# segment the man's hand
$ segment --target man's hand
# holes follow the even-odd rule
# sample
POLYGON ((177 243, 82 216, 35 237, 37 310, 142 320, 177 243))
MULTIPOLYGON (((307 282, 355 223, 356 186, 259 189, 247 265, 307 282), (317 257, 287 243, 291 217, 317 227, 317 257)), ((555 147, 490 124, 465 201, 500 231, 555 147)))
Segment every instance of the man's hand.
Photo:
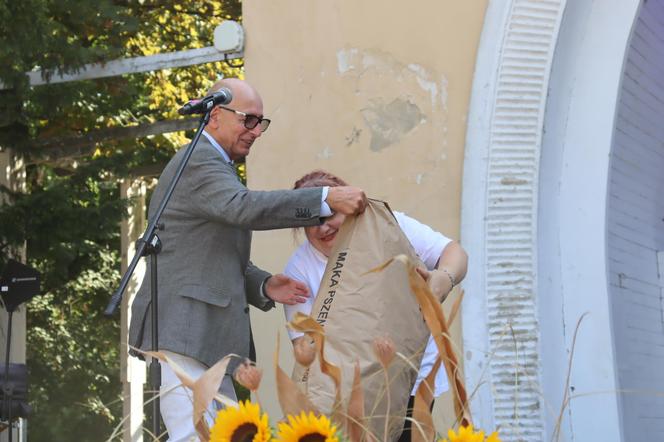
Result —
POLYGON ((452 283, 450 278, 446 273, 441 270, 436 270, 430 271, 418 267, 416 270, 427 282, 433 294, 442 304, 452 290, 452 283))
POLYGON ((268 278, 265 283, 264 288, 265 292, 268 297, 276 302, 289 305, 294 305, 298 303, 304 303, 310 295, 309 290, 306 284, 295 280, 283 274, 277 274, 268 278))
POLYGON ((363 213, 367 204, 367 198, 364 192, 359 188, 348 186, 340 186, 338 187, 329 187, 328 194, 326 200, 327 203, 333 212, 339 212, 345 215, 353 215, 363 213))

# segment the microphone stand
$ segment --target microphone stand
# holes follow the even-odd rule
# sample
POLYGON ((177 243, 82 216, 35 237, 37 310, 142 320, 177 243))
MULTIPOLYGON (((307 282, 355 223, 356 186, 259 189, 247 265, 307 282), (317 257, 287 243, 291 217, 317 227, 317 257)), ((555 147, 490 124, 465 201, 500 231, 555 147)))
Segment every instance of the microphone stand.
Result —
MULTIPOLYGON (((104 312, 105 316, 109 317, 113 315, 122 299, 123 294, 136 267, 141 257, 151 255, 151 314, 152 330, 151 351, 159 351, 158 338, 158 299, 157 276, 157 256, 161 249, 161 243, 155 231, 164 229, 164 224, 160 223, 160 219, 190 158, 203 130, 208 123, 214 106, 210 106, 206 113, 201 117, 196 134, 188 146, 175 174, 172 179, 166 192, 142 237, 136 243, 136 252, 121 280, 119 288, 114 292, 104 312)), ((158 438, 160 433, 159 389, 161 385, 161 371, 159 363, 156 358, 151 358, 149 369, 150 379, 152 390, 152 427, 153 437, 158 438)))
POLYGON ((9 384, 10 352, 12 332, 12 322, 14 309, 8 309, 8 328, 6 340, 6 347, 5 366, 3 400, 2 406, 4 412, 6 408, 8 419, 8 441, 12 442, 13 429, 12 414, 13 387, 9 384))

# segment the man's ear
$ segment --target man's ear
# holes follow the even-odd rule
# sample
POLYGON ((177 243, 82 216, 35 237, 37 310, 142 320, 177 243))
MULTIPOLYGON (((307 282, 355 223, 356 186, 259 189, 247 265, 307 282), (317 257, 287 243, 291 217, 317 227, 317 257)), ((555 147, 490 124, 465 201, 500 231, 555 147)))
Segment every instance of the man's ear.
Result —
POLYGON ((207 126, 211 128, 212 129, 217 129, 219 126, 218 120, 221 109, 218 108, 220 107, 215 106, 212 111, 210 115, 210 119, 207 126))

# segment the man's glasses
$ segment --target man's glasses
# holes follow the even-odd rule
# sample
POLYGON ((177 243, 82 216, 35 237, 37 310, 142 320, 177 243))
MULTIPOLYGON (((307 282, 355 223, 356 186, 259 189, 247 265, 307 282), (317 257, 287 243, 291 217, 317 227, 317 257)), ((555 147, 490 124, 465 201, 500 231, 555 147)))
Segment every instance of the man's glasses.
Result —
POLYGON ((265 132, 271 123, 271 119, 262 118, 255 115, 249 114, 239 111, 220 105, 218 107, 225 110, 232 112, 243 117, 244 119, 243 124, 246 129, 251 130, 260 124, 261 132, 265 132))

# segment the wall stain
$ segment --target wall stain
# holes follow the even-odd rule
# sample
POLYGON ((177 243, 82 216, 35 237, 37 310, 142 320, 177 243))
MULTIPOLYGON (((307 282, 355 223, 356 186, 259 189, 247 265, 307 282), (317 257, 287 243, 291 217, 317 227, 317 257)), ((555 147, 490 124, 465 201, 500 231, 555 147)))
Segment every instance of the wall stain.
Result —
POLYGON ((390 53, 373 49, 344 48, 337 51, 337 71, 339 75, 354 77, 358 80, 362 79, 366 74, 379 77, 387 75, 400 83, 404 81, 415 80, 421 89, 430 96, 432 106, 438 107, 447 112, 448 86, 448 81, 446 76, 419 64, 413 63, 405 63, 397 59, 390 53), (438 83, 435 78, 439 78, 438 83))
POLYGON ((385 105, 382 99, 378 99, 370 100, 369 106, 361 110, 364 120, 371 132, 370 150, 374 151, 379 151, 400 141, 402 137, 415 128, 417 125, 422 123, 426 118, 417 105, 401 98, 397 98, 385 105))
POLYGON ((524 185, 529 184, 529 181, 525 179, 522 179, 511 176, 506 176, 501 179, 501 184, 504 185, 524 185))
POLYGON ((322 160, 326 160, 332 157, 333 153, 329 146, 324 147, 317 155, 316 155, 318 159, 322 160))
POLYGON ((353 128, 350 135, 346 137, 345 136, 346 145, 347 147, 353 144, 358 142, 361 134, 362 130, 355 127, 353 127, 353 128))

